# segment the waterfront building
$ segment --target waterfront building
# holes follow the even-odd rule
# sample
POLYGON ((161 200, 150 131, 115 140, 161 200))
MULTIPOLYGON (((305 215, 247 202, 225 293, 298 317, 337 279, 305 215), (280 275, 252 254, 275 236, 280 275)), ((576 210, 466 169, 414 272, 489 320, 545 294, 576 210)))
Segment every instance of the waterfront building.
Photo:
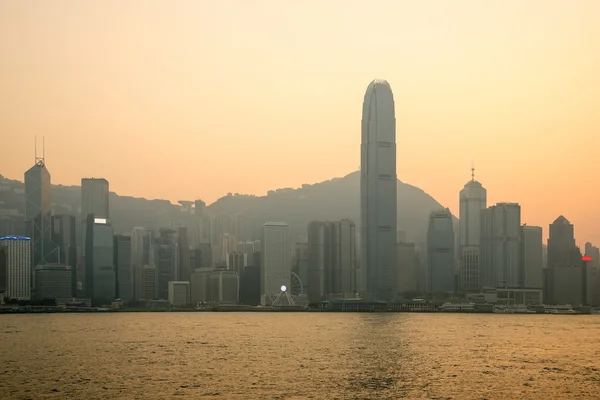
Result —
POLYGON ((239 276, 237 272, 223 269, 215 270, 210 273, 210 297, 212 302, 218 304, 229 304, 231 305, 239 303, 239 276))
POLYGON ((106 219, 100 218, 96 218, 90 212, 85 222, 86 232, 85 252, 83 257, 85 268, 85 293, 95 304, 110 304, 115 297, 116 281, 114 262, 114 234, 112 226, 106 219))
POLYGON ((132 266, 132 260, 131 247, 132 245, 131 236, 121 235, 114 235, 114 265, 116 269, 116 297, 128 302, 134 298, 134 288, 133 284, 134 280, 134 272, 132 266))
POLYGON ((519 204, 503 202, 487 208, 481 212, 481 236, 480 265, 480 288, 523 288, 523 282, 521 247, 521 209, 519 204))
POLYGON ((182 307, 190 305, 190 282, 184 281, 169 281, 168 284, 168 299, 170 304, 174 307, 182 307))
POLYGON ((365 287, 361 288, 365 298, 374 301, 394 301, 397 295, 396 251, 397 219, 396 133, 396 125, 394 99, 389 83, 384 80, 375 80, 370 83, 364 96, 361 133, 361 237, 360 241, 361 251, 361 282, 365 287))
POLYGON ((474 169, 472 167, 472 178, 469 182, 465 184, 459 195, 460 204, 459 221, 459 280, 460 290, 464 292, 474 292, 479 290, 480 248, 481 226, 481 212, 487 208, 487 190, 483 187, 481 183, 475 180, 474 169))
POLYGON ((0 247, 3 251, 4 255, 5 281, 6 283, 5 296, 12 299, 26 300, 30 300, 31 296, 31 240, 29 237, 15 236, 0 237, 0 247))
POLYGON ((583 289, 585 281, 585 276, 581 253, 575 242, 574 233, 574 227, 564 216, 560 216, 549 226, 548 253, 548 264, 546 272, 546 297, 545 302, 548 304, 563 305, 561 304, 581 305, 586 303, 586 297, 583 289))
POLYGON ((34 271, 35 277, 35 297, 38 299, 55 299, 72 298, 71 292, 72 288, 72 278, 71 267, 58 264, 54 264, 50 265, 42 265, 36 266, 34 271))
POLYGON ((281 292, 281 286, 290 287, 291 258, 291 252, 290 229, 289 225, 281 222, 272 222, 264 224, 263 229, 261 274, 261 305, 270 305, 281 292))
POLYGON ((455 255, 454 250, 455 246, 453 220, 452 214, 448 208, 440 211, 434 211, 430 213, 428 230, 427 235, 427 291, 434 294, 449 293, 454 292, 455 272, 455 255))
POLYGON ((178 260, 178 247, 174 229, 162 228, 159 231, 159 236, 155 239, 153 247, 154 258, 153 261, 156 267, 157 279, 157 293, 158 299, 168 300, 168 282, 178 280, 177 272, 178 260))
POLYGON ((522 270, 523 276, 522 280, 524 288, 541 289, 543 288, 543 259, 542 250, 543 236, 542 227, 522 225, 521 230, 521 242, 522 270))

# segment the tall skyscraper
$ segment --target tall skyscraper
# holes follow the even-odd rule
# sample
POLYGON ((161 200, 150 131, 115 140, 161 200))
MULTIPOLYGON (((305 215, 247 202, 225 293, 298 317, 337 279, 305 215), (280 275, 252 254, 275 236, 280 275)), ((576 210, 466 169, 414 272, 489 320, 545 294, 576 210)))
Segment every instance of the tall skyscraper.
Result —
POLYGON ((6 288, 5 297, 23 300, 29 300, 31 297, 31 243, 30 237, 6 236, 8 237, 0 237, 0 246, 4 251, 6 274, 6 288))
POLYGON ((585 303, 583 287, 585 278, 581 252, 576 245, 574 234, 574 227, 564 216, 560 216, 549 226, 548 253, 548 257, 547 261, 545 302, 548 304, 563 304, 580 305, 585 303))
POLYGON ((159 230, 159 237, 154 240, 154 265, 156 266, 157 280, 157 293, 158 299, 168 300, 168 281, 178 281, 178 253, 177 240, 175 236, 176 232, 171 229, 163 228, 159 230))
POLYGON ((308 273, 307 292, 310 302, 314 303, 326 300, 326 296, 329 295, 327 277, 332 264, 331 243, 331 223, 324 221, 311 221, 308 225, 307 229, 308 239, 308 273))
POLYGON ((115 298, 115 294, 116 280, 114 262, 114 235, 112 227, 106 219, 96 218, 90 213, 87 218, 85 225, 87 231, 85 237, 86 237, 84 258, 85 272, 84 277, 86 297, 90 297, 95 304, 107 304, 115 298))
POLYGON ((52 217, 52 238, 55 243, 58 244, 60 250, 58 260, 59 263, 69 267, 67 270, 71 273, 71 296, 76 298, 77 294, 78 268, 77 261, 76 224, 76 218, 72 215, 57 215, 52 217))
POLYGON ((128 302, 134 298, 134 292, 133 281, 134 281, 132 265, 131 248, 132 245, 131 236, 121 235, 114 235, 114 264, 116 271, 116 297, 128 302))
POLYGON ((398 279, 398 292, 401 294, 402 298, 412 298, 416 296, 418 291, 418 280, 420 261, 419 257, 416 251, 415 243, 403 242, 397 243, 397 257, 398 279))
POLYGON ((191 252, 189 244, 189 236, 188 238, 189 229, 186 227, 180 227, 178 230, 178 236, 177 240, 178 248, 178 277, 179 281, 185 281, 189 282, 193 269, 191 266, 191 252))
POLYGON ((107 180, 103 178, 82 178, 81 183, 81 207, 82 217, 84 221, 88 214, 93 214, 95 218, 104 219, 109 219, 109 184, 107 180))
POLYGON ((374 80, 369 84, 364 99, 362 116, 361 143, 361 262, 363 281, 367 286, 360 291, 366 292, 364 297, 370 300, 391 301, 397 297, 396 243, 397 227, 397 185, 396 162, 396 124, 393 94, 388 82, 384 80, 374 80))
POLYGON ((481 230, 480 269, 480 287, 501 288, 522 288, 523 279, 521 260, 521 209, 518 203, 499 203, 482 211, 481 230))
POLYGON ((25 206, 25 220, 27 236, 31 238, 31 249, 32 253, 31 262, 31 266, 34 267, 40 264, 56 263, 58 258, 59 246, 52 241, 51 214, 52 201, 51 198, 51 176, 45 164, 44 157, 40 158, 36 157, 35 165, 25 172, 24 176, 26 205, 25 206))
POLYGON ((452 215, 449 209, 431 212, 429 219, 429 223, 427 235, 427 246, 428 250, 427 263, 427 286, 428 292, 437 294, 444 293, 452 293, 454 290, 455 260, 455 256, 454 252, 455 244, 453 221, 452 215))
POLYGON ((333 222, 315 221, 310 222, 308 226, 308 242, 307 246, 308 254, 307 266, 308 280, 307 291, 310 302, 316 302, 327 300, 330 296, 346 298, 354 297, 356 288, 356 235, 354 222, 348 219, 333 222))
MULTIPOLYGON (((132 232, 131 237, 131 265, 133 272, 133 279, 134 297, 137 299, 146 299, 144 289, 144 276, 145 272, 144 267, 150 265, 153 259, 152 253, 152 249, 154 238, 154 232, 142 227, 135 227, 132 232)), ((154 299, 154 294, 153 297, 149 299, 154 299)))
POLYGON ((585 255, 591 257, 592 259, 588 264, 593 267, 600 268, 600 249, 589 242, 585 242, 585 255))
POLYGON ((297 274, 303 286, 304 294, 307 294, 309 291, 309 252, 308 243, 304 242, 297 242, 294 248, 293 266, 292 267, 293 272, 297 274))
POLYGON ((524 288, 541 289, 543 288, 543 258, 542 253, 543 233, 541 227, 525 225, 521 227, 521 242, 522 248, 521 252, 522 258, 522 268, 523 276, 522 280, 524 288))
POLYGON ((481 213, 487 206, 487 192, 480 182, 475 180, 474 171, 472 167, 472 180, 465 184, 459 195, 460 203, 459 226, 459 277, 460 291, 479 291, 479 272, 481 223, 481 213))
POLYGON ((261 275, 261 304, 270 306, 275 299, 281 292, 281 286, 290 287, 291 257, 291 249, 290 228, 288 224, 277 222, 264 223, 263 229, 261 275))

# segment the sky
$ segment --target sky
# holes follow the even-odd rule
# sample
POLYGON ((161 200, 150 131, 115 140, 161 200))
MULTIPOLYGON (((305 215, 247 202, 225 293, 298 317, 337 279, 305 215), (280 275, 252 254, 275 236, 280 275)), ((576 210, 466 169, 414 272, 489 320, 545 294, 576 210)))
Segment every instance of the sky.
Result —
POLYGON ((19 180, 34 161, 34 137, 44 137, 46 161, 54 184, 77 185, 83 176, 108 178, 111 191, 136 197, 214 201, 229 192, 264 195, 268 190, 323 181, 358 170, 360 162, 360 120, 364 93, 371 79, 386 79, 394 91, 397 125, 397 172, 400 180, 421 188, 458 216, 458 192, 469 179, 473 162, 477 179, 488 189, 488 205, 504 201, 521 203, 523 224, 542 226, 547 237, 549 224, 561 214, 574 223, 578 245, 590 240, 600 246, 600 186, 597 179, 600 138, 600 1, 592 0, 446 0, 323 0, 69 1, 0 0, 0 175, 19 180))

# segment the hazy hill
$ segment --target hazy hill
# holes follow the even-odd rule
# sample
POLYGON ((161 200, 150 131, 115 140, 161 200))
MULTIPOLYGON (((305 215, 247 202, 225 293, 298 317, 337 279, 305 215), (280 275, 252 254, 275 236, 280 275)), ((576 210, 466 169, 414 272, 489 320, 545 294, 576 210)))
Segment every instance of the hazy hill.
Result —
MULTIPOLYGON (((269 221, 280 221, 289 223, 292 229, 292 237, 294 241, 305 233, 307 223, 312 220, 335 220, 347 217, 359 223, 360 185, 360 175, 358 171, 344 177, 310 185, 306 184, 297 189, 280 189, 271 191, 265 196, 230 194, 221 198, 206 208, 211 215, 232 214, 245 214, 251 217, 252 233, 259 235, 261 225, 269 221)), ((150 200, 117 195, 111 192, 110 199, 111 217, 116 232, 128 232, 135 226, 144 226, 155 229, 166 226, 183 219, 182 209, 166 200, 150 200)), ((437 201, 419 188, 398 181, 398 229, 406 231, 409 240, 424 244, 429 212, 442 207, 437 201)), ((52 192, 55 213, 79 213, 80 201, 80 187, 55 185, 52 192)), ((24 197, 22 193, 23 183, 2 178, 1 184, 6 188, 0 194, 0 207, 24 211, 24 197), (7 185, 12 189, 10 197, 6 191, 7 185)))

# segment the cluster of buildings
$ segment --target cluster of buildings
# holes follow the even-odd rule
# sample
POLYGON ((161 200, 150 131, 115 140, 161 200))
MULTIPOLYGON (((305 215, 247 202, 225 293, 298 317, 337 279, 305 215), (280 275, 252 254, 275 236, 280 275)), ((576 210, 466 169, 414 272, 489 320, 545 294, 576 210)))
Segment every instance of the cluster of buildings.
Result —
POLYGON ((349 219, 337 221, 313 221, 308 224, 305 237, 293 244, 288 224, 280 222, 265 223, 260 232, 253 232, 244 215, 207 215, 203 201, 180 201, 183 218, 174 225, 156 230, 137 227, 130 232, 115 232, 111 220, 108 180, 100 178, 83 178, 81 184, 81 209, 78 213, 54 215, 52 211, 50 175, 43 158, 36 158, 35 165, 25 173, 25 235, 0 237, 0 293, 4 298, 20 300, 51 299, 63 302, 85 299, 92 304, 107 305, 119 300, 133 307, 145 307, 163 303, 178 307, 221 304, 272 305, 285 291, 287 299, 306 304, 343 299, 360 299, 365 302, 378 303, 418 297, 437 299, 469 298, 476 301, 521 304, 543 304, 600 305, 600 256, 598 248, 587 242, 583 254, 575 242, 573 225, 562 216, 550 225, 548 242, 544 244, 542 228, 522 224, 520 204, 500 203, 488 207, 486 189, 473 177, 459 193, 460 212, 458 225, 448 208, 430 212, 425 247, 408 240, 408 235, 397 227, 397 191, 396 160, 396 124, 393 95, 389 83, 376 79, 368 86, 363 103, 361 153, 361 205, 359 226, 349 219))

